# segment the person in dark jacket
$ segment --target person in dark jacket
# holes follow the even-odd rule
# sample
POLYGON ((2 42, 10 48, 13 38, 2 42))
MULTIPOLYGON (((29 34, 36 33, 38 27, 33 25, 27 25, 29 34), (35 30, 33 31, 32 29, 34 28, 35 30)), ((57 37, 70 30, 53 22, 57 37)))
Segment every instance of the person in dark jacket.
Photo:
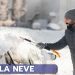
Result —
POLYGON ((68 45, 70 49, 71 55, 73 66, 73 75, 75 75, 75 9, 70 9, 72 10, 67 11, 65 14, 64 20, 67 26, 67 29, 65 31, 65 36, 64 34, 63 38, 61 38, 58 42, 54 43, 38 43, 37 45, 43 48, 43 47, 48 50, 53 49, 54 50, 58 50, 63 48, 68 45))

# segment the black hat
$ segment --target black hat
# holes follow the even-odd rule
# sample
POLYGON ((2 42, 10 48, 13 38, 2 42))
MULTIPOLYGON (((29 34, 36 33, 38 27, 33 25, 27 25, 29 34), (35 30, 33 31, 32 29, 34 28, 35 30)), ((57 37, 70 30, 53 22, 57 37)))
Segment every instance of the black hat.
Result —
POLYGON ((72 9, 68 11, 65 13, 65 18, 72 19, 70 20, 75 20, 75 9, 72 9))

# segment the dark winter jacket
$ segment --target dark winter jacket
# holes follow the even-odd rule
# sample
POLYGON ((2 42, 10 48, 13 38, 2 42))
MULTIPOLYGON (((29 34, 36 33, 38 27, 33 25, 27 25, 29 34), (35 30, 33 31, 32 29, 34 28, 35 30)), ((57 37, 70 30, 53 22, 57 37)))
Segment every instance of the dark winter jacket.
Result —
POLYGON ((45 47, 47 49, 53 49, 58 50, 63 48, 68 45, 70 49, 71 54, 73 63, 75 67, 75 27, 70 28, 72 29, 67 28, 67 30, 65 32, 65 36, 57 42, 52 44, 48 43, 47 44, 45 47))

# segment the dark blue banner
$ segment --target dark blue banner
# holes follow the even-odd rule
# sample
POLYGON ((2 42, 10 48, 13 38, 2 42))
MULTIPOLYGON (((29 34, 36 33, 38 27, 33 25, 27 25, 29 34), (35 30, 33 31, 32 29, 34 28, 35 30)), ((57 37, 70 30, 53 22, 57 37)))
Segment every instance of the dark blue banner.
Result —
POLYGON ((10 65, 4 64, 0 64, 0 74, 56 74, 58 72, 58 68, 57 65, 53 64, 49 64, 47 65, 48 64, 44 64, 40 65, 42 64, 38 65, 27 65, 25 64, 21 65, 23 64, 17 65, 10 65))

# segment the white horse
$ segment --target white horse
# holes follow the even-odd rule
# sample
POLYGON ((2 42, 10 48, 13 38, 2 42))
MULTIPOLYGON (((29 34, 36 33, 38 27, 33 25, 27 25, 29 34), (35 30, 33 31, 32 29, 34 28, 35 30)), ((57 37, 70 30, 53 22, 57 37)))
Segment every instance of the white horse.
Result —
MULTIPOLYGON (((7 53, 5 55, 6 60, 8 58, 9 61, 8 54, 12 61, 13 60, 12 63, 15 63, 16 64, 17 63, 17 64, 21 64, 22 63, 22 64, 43 64, 43 62, 42 62, 42 57, 43 57, 41 53, 41 50, 31 43, 28 41, 27 40, 20 39, 15 42, 14 40, 13 45, 15 45, 15 47, 11 47, 9 51, 7 51, 7 53), (10 56, 11 56, 11 57, 10 56)), ((10 61, 9 62, 10 62, 10 61)))
MULTIPOLYGON (((3 54, 5 57, 6 63, 11 63, 12 60, 12 63, 18 64, 22 64, 20 63, 25 64, 42 64, 43 62, 42 61, 43 55, 42 57, 41 51, 38 47, 34 46, 36 45, 31 43, 33 42, 30 42, 21 38, 22 36, 20 34, 16 34, 9 32, 10 33, 6 32, 1 32, 0 35, 1 35, 0 40, 0 48, 1 54, 0 54, 2 58, 3 54), (11 58, 11 62, 10 60, 11 58)), ((26 37, 23 37, 33 41, 31 37, 29 35, 26 35, 26 37)))

